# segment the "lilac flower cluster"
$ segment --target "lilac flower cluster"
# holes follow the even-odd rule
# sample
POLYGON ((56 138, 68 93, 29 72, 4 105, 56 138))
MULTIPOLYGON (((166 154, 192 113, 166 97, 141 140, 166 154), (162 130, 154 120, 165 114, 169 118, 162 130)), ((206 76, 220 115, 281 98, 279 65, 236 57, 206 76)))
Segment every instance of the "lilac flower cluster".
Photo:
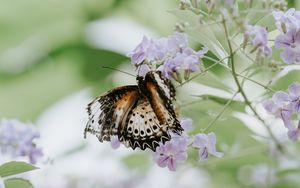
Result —
POLYGON ((285 13, 281 11, 273 11, 273 15, 275 19, 277 28, 281 33, 275 40, 275 47, 278 49, 283 49, 283 52, 281 53, 281 57, 285 63, 290 64, 300 64, 300 11, 296 11, 293 7, 285 13))
POLYGON ((142 76, 146 74, 149 70, 153 69, 157 69, 161 71, 166 78, 170 79, 171 77, 180 82, 181 81, 180 72, 182 70, 184 71, 185 79, 188 79, 190 73, 195 72, 200 70, 199 66, 201 62, 201 59, 208 50, 205 46, 202 50, 197 52, 188 46, 187 34, 177 32, 167 38, 153 39, 149 39, 146 37, 144 37, 140 44, 131 52, 127 55, 131 58, 131 62, 138 67, 138 75, 142 76))
POLYGON ((276 116, 277 117, 282 119, 285 126, 288 130, 288 136, 291 140, 296 141, 300 136, 300 83, 292 83, 288 88, 288 93, 281 91, 276 92, 270 100, 264 101, 263 105, 267 112, 276 116))
POLYGON ((0 152, 14 158, 19 156, 28 157, 30 162, 34 165, 40 157, 41 158, 43 155, 41 148, 38 148, 35 143, 35 139, 39 138, 40 136, 38 131, 31 125, 26 124, 22 123, 17 120, 1 120, 0 123, 0 152))
MULTIPOLYGON (((185 131, 180 136, 174 133, 170 133, 172 139, 164 144, 160 143, 160 145, 156 148, 156 152, 154 154, 154 159, 160 167, 168 167, 169 170, 176 171, 177 161, 184 161, 188 158, 187 152, 190 140, 193 140, 188 136, 187 131, 192 127, 192 120, 187 118, 181 120, 181 124, 185 131)), ((194 148, 198 149, 199 153, 198 155, 200 160, 206 160, 209 154, 213 155, 217 157, 222 157, 223 153, 216 151, 216 138, 214 133, 210 133, 206 135, 206 134, 201 133, 194 136, 194 140, 192 143, 194 148)))
POLYGON ((259 26, 255 25, 255 26, 250 25, 246 23, 245 24, 244 42, 245 44, 249 42, 254 46, 254 49, 251 51, 253 52, 257 50, 257 55, 259 56, 266 57, 270 57, 272 54, 272 50, 269 46, 268 48, 268 33, 266 29, 266 28, 259 26))

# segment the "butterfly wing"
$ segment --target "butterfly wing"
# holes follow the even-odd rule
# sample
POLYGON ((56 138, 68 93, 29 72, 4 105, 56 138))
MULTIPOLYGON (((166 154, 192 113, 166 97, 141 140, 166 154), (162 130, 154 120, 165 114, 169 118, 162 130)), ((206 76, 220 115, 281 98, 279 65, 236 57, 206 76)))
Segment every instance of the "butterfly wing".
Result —
POLYGON ((123 131, 126 125, 126 121, 128 114, 132 108, 137 102, 139 98, 139 90, 137 86, 133 85, 131 86, 127 86, 119 87, 109 91, 102 96, 98 97, 88 104, 87 111, 88 111, 89 119, 84 132, 86 138, 86 133, 90 133, 96 135, 100 142, 104 140, 109 141, 110 139, 110 135, 117 135, 118 133, 123 131))
POLYGON ((143 150, 149 148, 154 151, 159 144, 159 142, 163 142, 170 140, 170 136, 168 132, 168 129, 166 125, 160 123, 157 117, 152 108, 150 103, 146 97, 140 99, 136 105, 130 112, 126 122, 126 130, 119 137, 121 142, 123 142, 127 146, 131 146, 134 150, 137 146, 143 150))
POLYGON ((157 89, 167 98, 171 100, 175 100, 176 92, 175 88, 169 79, 165 78, 160 71, 155 71, 157 72, 150 72, 150 74, 148 76, 150 80, 155 80, 155 81, 157 85, 157 89))
POLYGON ((179 134, 181 134, 182 130, 183 130, 177 118, 172 102, 175 97, 175 91, 174 87, 169 80, 168 80, 162 76, 160 72, 153 72, 153 71, 147 73, 144 80, 140 82, 139 83, 139 87, 142 92, 148 99, 161 125, 165 125, 169 128, 168 129, 179 134))

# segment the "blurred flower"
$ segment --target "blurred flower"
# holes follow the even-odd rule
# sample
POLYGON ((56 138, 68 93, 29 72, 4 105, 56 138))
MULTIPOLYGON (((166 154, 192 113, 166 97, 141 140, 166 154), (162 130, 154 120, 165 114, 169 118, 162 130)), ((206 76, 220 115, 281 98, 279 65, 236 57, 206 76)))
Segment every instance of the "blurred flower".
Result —
POLYGON ((295 112, 300 114, 300 83, 294 83, 292 84, 288 87, 289 93, 291 104, 292 107, 295 112))
POLYGON ((110 143, 112 148, 115 149, 119 148, 120 147, 120 143, 119 139, 117 135, 114 135, 110 136, 110 143))
POLYGON ((271 100, 267 100, 263 102, 263 105, 267 112, 281 118, 284 122, 286 122, 290 119, 292 112, 289 105, 289 98, 288 94, 282 91, 277 91, 273 96, 271 100))
POLYGON ((4 182, 4 181, 1 177, 0 175, 0 188, 4 188, 5 187, 4 182))
POLYGON ((34 140, 40 137, 39 132, 31 125, 26 124, 22 123, 17 120, 1 120, 0 123, 0 150, 2 154, 6 154, 12 156, 10 157, 16 158, 14 157, 24 156, 28 157, 30 162, 34 164, 36 163, 39 158, 43 156, 43 154, 41 148, 38 148, 35 143, 34 140))
POLYGON ((281 53, 281 57, 284 61, 285 62, 289 64, 293 63, 300 64, 300 29, 296 29, 294 28, 288 31, 287 32, 287 33, 279 35, 275 40, 275 47, 278 49, 284 49, 283 53, 281 53))
POLYGON ((180 120, 180 123, 181 127, 185 130, 183 131, 188 131, 192 128, 193 120, 190 118, 183 118, 180 120))
POLYGON ((293 124, 288 127, 290 127, 287 134, 290 140, 291 139, 293 141, 297 141, 300 136, 300 120, 298 121, 292 121, 291 124, 293 124))
POLYGON ((211 133, 206 134, 208 135, 201 133, 196 135, 192 146, 199 149, 199 159, 201 160, 205 160, 207 159, 209 154, 213 155, 217 157, 223 157, 224 154, 221 152, 217 152, 216 149, 216 138, 215 134, 211 132, 211 133))
POLYGON ((281 118, 285 126, 288 130, 287 134, 290 139, 294 141, 298 140, 300 136, 300 87, 300 83, 292 83, 288 88, 289 93, 283 92, 284 91, 279 91, 277 92, 273 95, 271 101, 270 99, 263 102, 263 105, 267 112, 274 115, 276 117, 277 117, 281 118))
POLYGON ((259 164, 261 165, 257 165, 251 168, 250 177, 249 176, 251 183, 259 187, 264 187, 269 186, 273 184, 277 181, 276 174, 276 172, 274 168, 270 166, 263 164, 259 164))
POLYGON ((138 76, 140 76, 144 77, 150 70, 149 66, 145 64, 142 65, 141 65, 137 68, 137 72, 138 76))
POLYGON ((254 26, 250 25, 247 23, 245 23, 245 28, 246 30, 244 35, 245 39, 243 40, 247 41, 245 42, 250 41, 254 48, 252 51, 252 52, 258 50, 258 54, 263 56, 266 57, 270 57, 272 53, 272 49, 267 45, 268 43, 268 33, 266 29, 260 26, 254 26))
POLYGON ((285 13, 281 11, 273 11, 273 15, 276 22, 277 29, 284 33, 285 33, 289 30, 294 28, 296 29, 300 28, 300 12, 295 10, 296 9, 292 8, 286 11, 288 12, 285 13))
POLYGON ((145 60, 146 60, 150 61, 154 59, 155 55, 155 48, 154 43, 152 39, 148 39, 148 38, 144 36, 141 43, 131 52, 127 55, 131 58, 132 63, 135 65, 139 65, 145 60))

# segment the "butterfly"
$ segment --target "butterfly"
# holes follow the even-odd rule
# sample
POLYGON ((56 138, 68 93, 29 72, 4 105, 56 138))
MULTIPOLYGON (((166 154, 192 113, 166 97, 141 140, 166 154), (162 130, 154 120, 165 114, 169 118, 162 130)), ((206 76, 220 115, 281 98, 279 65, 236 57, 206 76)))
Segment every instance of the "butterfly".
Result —
POLYGON ((90 103, 88 105, 87 110, 89 118, 84 132, 85 138, 87 133, 90 133, 96 136, 100 142, 109 141, 111 136, 118 136, 119 141, 123 143, 124 145, 133 149, 138 148, 144 150, 148 148, 154 151, 161 141, 163 143, 171 139, 170 133, 171 131, 180 135, 183 130, 177 117, 172 103, 175 99, 175 89, 170 80, 164 77, 160 71, 150 71, 143 77, 137 75, 137 85, 130 85, 118 87, 111 90, 96 98, 90 103))

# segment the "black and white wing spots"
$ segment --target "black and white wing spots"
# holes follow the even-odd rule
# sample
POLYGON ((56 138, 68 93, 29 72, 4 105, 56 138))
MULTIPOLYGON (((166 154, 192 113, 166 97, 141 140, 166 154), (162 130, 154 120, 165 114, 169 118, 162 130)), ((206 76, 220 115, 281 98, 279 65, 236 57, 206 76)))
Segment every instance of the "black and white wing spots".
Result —
POLYGON ((110 135, 117 135, 120 130, 124 129, 125 121, 128 114, 131 108, 135 105, 139 95, 137 86, 125 86, 117 88, 112 90, 97 98, 90 103, 87 108, 89 119, 85 129, 85 133, 83 134, 90 133, 96 135, 100 142, 104 140, 109 141, 110 139, 110 135))
POLYGON ((166 124, 161 125, 149 102, 146 98, 144 98, 139 100, 136 106, 130 113, 127 119, 127 124, 126 129, 120 137, 120 141, 124 143, 128 147, 132 147, 134 150, 137 146, 143 150, 149 148, 154 151, 157 146, 158 146, 160 142, 164 142, 171 139, 168 133, 168 128, 166 124))
POLYGON ((176 93, 175 88, 171 82, 171 81, 165 78, 160 71, 156 71, 158 72, 153 72, 153 78, 156 82, 158 86, 158 90, 159 88, 161 91, 168 99, 175 100, 175 97, 176 93))

